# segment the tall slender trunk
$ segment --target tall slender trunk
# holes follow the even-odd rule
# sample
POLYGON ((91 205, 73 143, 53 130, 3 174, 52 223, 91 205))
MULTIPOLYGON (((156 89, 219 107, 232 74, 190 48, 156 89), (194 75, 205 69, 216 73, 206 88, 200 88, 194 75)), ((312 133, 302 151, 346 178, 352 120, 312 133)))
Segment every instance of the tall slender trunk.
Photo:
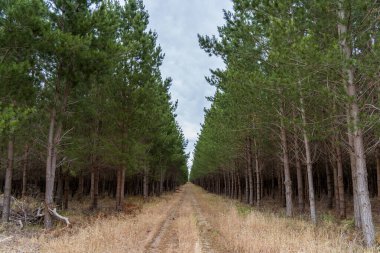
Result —
POLYGON ((122 168, 121 175, 121 179, 120 194, 120 202, 123 203, 125 198, 125 173, 126 169, 124 168, 122 168))
POLYGON ((379 145, 376 149, 376 163, 377 179, 377 197, 380 198, 380 147, 379 145))
POLYGON ((315 203, 314 182, 313 181, 313 171, 311 154, 309 138, 307 134, 306 128, 307 126, 306 117, 303 98, 301 92, 300 101, 300 109, 302 118, 302 122, 303 126, 302 129, 304 141, 306 156, 307 171, 309 192, 310 211, 311 219, 314 224, 316 224, 317 220, 316 210, 315 203))
POLYGON ((12 185, 12 178, 14 162, 14 138, 15 137, 11 136, 8 142, 8 162, 6 172, 4 188, 3 208, 2 213, 2 220, 3 222, 7 222, 9 221, 10 211, 11 193, 12 185))
MULTIPOLYGON (((281 121, 281 140, 283 160, 284 172, 284 180, 285 192, 286 210, 286 214, 288 217, 292 216, 293 212, 292 193, 292 183, 290 174, 290 170, 288 153, 287 138, 284 123, 282 118, 281 121)), ((284 116, 284 113, 282 107, 281 110, 281 116, 284 116)))
POLYGON ((336 145, 336 152, 337 158, 336 156, 337 168, 337 177, 338 181, 339 197, 339 215, 340 219, 345 219, 346 217, 345 197, 344 188, 343 175, 344 177, 343 172, 342 157, 340 145, 338 142, 336 145))
MULTIPOLYGON (((356 164, 356 160, 355 155, 353 151, 354 150, 353 137, 350 128, 348 128, 348 132, 349 150, 351 172, 351 174, 353 186, 353 192, 354 212, 354 217, 355 227, 357 228, 361 228, 361 217, 359 204, 357 186, 357 179, 356 164)), ((347 125, 351 124, 350 123, 350 117, 348 111, 347 113, 347 125)))
POLYGON ((339 205, 340 207, 339 200, 339 195, 338 178, 338 174, 336 165, 335 161, 336 159, 334 158, 332 163, 333 165, 333 174, 334 186, 334 190, 335 208, 336 214, 339 214, 339 205))
POLYGON ((160 174, 160 183, 159 194, 161 195, 163 193, 163 189, 164 175, 163 169, 161 167, 160 174))
MULTIPOLYGON (((54 182, 56 169, 57 155, 57 149, 60 142, 61 136, 62 127, 61 123, 56 124, 56 110, 53 108, 50 115, 50 122, 48 138, 47 153, 46 175, 45 200, 45 210, 47 210, 54 207, 54 182)), ((44 220, 44 225, 46 229, 51 229, 53 225, 52 215, 47 211, 45 211, 44 220)))
POLYGON ((248 168, 246 168, 245 171, 245 203, 248 204, 249 202, 249 189, 248 174, 248 168))
POLYGON ((146 167, 144 168, 143 179, 143 196, 144 200, 147 200, 148 196, 148 189, 149 191, 148 184, 148 171, 146 167))
MULTIPOLYGON (((260 173, 259 162, 258 156, 258 152, 256 151, 255 151, 255 163, 256 181, 256 205, 258 206, 260 205, 261 193, 260 173)), ((256 147, 256 142, 255 145, 256 147)))
POLYGON ((252 160, 251 140, 251 139, 249 136, 247 139, 247 148, 246 146, 247 154, 247 169, 248 173, 249 191, 249 200, 248 204, 252 206, 254 202, 253 185, 252 160))
POLYGON ((326 178, 327 186, 328 204, 328 209, 332 209, 333 205, 333 192, 332 194, 333 188, 331 175, 331 171, 329 167, 327 159, 325 160, 326 178))
POLYGON ((26 197, 27 187, 27 176, 28 166, 29 146, 27 143, 25 146, 23 166, 22 181, 22 198, 26 197))
POLYGON ((303 212, 304 210, 304 205, 303 188, 303 184, 302 169, 299 154, 299 147, 297 137, 295 134, 294 139, 294 147, 295 161, 297 177, 298 203, 298 207, 300 212, 303 212))
POLYGON ((92 209, 94 210, 98 208, 98 204, 99 188, 99 168, 95 165, 93 165, 93 167, 91 170, 91 204, 90 209, 92 209))
POLYGON ((116 179, 117 183, 116 188, 116 209, 117 211, 121 211, 122 209, 122 198, 121 194, 122 184, 122 178, 123 174, 122 170, 124 169, 120 168, 118 170, 117 168, 116 179))
MULTIPOLYGON (((353 132, 352 130, 354 152, 356 160, 356 170, 357 180, 356 185, 360 210, 362 230, 364 236, 365 242, 368 247, 371 247, 375 245, 375 232, 372 215, 371 205, 369 195, 367 177, 367 172, 365 152, 363 137, 363 133, 360 125, 360 112, 357 100, 357 96, 356 85, 354 81, 354 72, 352 67, 344 67, 344 71, 346 75, 346 79, 345 81, 347 89, 347 93, 350 98, 349 114, 352 122, 353 132)), ((346 14, 341 2, 339 2, 338 20, 338 30, 340 41, 341 51, 345 58, 345 63, 347 63, 351 60, 352 52, 351 48, 347 39, 349 35, 347 31, 347 26, 345 25, 346 19, 346 14)))

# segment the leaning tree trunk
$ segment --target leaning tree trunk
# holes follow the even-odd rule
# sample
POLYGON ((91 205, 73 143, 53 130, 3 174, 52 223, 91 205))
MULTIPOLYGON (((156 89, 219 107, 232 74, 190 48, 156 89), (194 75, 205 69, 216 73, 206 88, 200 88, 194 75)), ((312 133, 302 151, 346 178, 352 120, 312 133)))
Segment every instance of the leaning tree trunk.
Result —
MULTIPOLYGON (((373 247, 375 244, 375 232, 372 215, 371 205, 369 195, 367 177, 367 171, 363 133, 361 128, 360 115, 359 117, 360 112, 357 100, 358 100, 357 88, 354 79, 354 70, 350 67, 344 67, 344 71, 346 75, 346 79, 345 81, 347 88, 347 93, 350 99, 349 113, 353 129, 352 133, 353 135, 353 144, 356 161, 356 171, 357 179, 356 186, 358 193, 358 199, 360 210, 362 230, 364 236, 365 242, 368 247, 373 247)), ((339 6, 340 8, 338 14, 339 21, 338 26, 338 30, 340 41, 341 51, 345 58, 345 63, 350 62, 352 50, 347 39, 348 36, 347 27, 344 23, 346 20, 345 10, 340 2, 339 6)))
MULTIPOLYGON (((293 212, 292 193, 292 183, 290 174, 290 170, 288 153, 287 138, 284 123, 282 118, 281 121, 281 140, 283 160, 284 172, 284 180, 285 192, 286 210, 286 214, 288 217, 292 216, 293 212)), ((281 111, 281 117, 285 116, 284 115, 283 108, 281 111)))
POLYGON ((24 157, 23 162, 22 185, 22 198, 26 197, 27 185, 27 177, 28 165, 29 148, 29 144, 25 145, 24 157))
POLYGON ((10 137, 10 139, 8 143, 8 162, 7 166, 6 173, 4 188, 3 206, 2 215, 2 220, 3 222, 7 222, 9 221, 10 211, 11 193, 12 185, 12 178, 14 162, 14 137, 10 137))

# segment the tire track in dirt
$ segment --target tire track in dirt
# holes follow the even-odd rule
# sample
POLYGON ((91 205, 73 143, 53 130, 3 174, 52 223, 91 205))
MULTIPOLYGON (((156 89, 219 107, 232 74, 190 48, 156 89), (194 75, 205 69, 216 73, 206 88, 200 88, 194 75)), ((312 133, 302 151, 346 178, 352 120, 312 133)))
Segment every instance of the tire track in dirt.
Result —
POLYGON ((191 194, 191 200, 197 222, 198 233, 199 235, 200 252, 205 253, 228 253, 233 251, 227 250, 222 239, 220 234, 215 230, 207 220, 203 214, 202 209, 197 200, 193 192, 191 194))
MULTIPOLYGON (((171 227, 178 215, 179 210, 184 200, 185 192, 184 194, 184 189, 181 189, 180 193, 178 194, 181 194, 178 201, 169 209, 169 213, 166 217, 164 221, 160 224, 159 229, 158 229, 153 237, 146 247, 146 253, 157 253, 161 252, 161 248, 166 245, 162 245, 168 233, 171 233, 170 227, 171 227)), ((172 243, 176 243, 172 240, 171 244, 172 243)), ((173 239, 173 236, 169 237, 173 239)))

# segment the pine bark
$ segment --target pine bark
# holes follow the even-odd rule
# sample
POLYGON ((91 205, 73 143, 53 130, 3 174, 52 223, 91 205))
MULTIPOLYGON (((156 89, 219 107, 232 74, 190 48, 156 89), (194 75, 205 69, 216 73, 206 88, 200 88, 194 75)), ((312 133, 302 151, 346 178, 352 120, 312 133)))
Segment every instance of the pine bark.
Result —
POLYGON ((316 224, 317 220, 316 208, 315 203, 315 194, 314 190, 313 173, 312 159, 311 154, 309 138, 307 134, 306 127, 307 127, 306 116, 302 94, 301 93, 300 100, 300 108, 302 119, 303 128, 302 129, 304 141, 306 156, 307 173, 308 183, 309 196, 310 210, 311 219, 314 224, 316 224))
MULTIPOLYGON (((358 196, 358 202, 360 209, 362 233, 363 232, 365 242, 368 247, 373 247, 375 244, 375 232, 372 215, 371 205, 369 195, 367 177, 367 170, 363 134, 360 124, 360 118, 359 114, 360 112, 357 100, 357 88, 354 79, 354 70, 350 67, 345 67, 343 70, 346 75, 345 81, 347 89, 347 93, 350 98, 349 111, 350 118, 353 128, 352 132, 354 152, 356 160, 356 172, 357 180, 356 185, 358 196)), ((351 59, 352 53, 347 37, 348 37, 347 27, 344 23, 346 19, 346 14, 341 3, 339 3, 338 19, 339 17, 338 30, 340 41, 341 50, 347 64, 351 59)))
POLYGON ((327 203, 328 209, 332 209, 333 205, 333 190, 331 170, 329 167, 328 162, 329 161, 325 160, 326 179, 327 186, 328 204, 327 203))
POLYGON ((336 147, 336 152, 337 172, 338 187, 339 197, 339 215, 340 219, 345 219, 346 217, 345 197, 344 189, 343 174, 343 170, 342 157, 341 150, 339 142, 336 147))
POLYGON ((246 155, 247 161, 248 180, 249 184, 249 200, 248 204, 252 206, 254 203, 254 196, 253 191, 254 184, 253 186, 252 160, 251 140, 249 137, 247 140, 247 146, 246 148, 247 152, 247 157, 246 155))
POLYGON ((303 179, 301 163, 299 155, 299 148, 298 141, 296 136, 294 136, 294 147, 295 163, 297 176, 298 204, 299 211, 302 212, 304 211, 304 200, 303 191, 304 193, 303 186, 303 179))
MULTIPOLYGON (((61 139, 61 135, 62 127, 61 123, 56 124, 56 111, 53 107, 50 114, 50 122, 48 138, 47 153, 46 173, 45 204, 45 209, 54 208, 54 183, 56 170, 57 154, 57 149, 61 139)), ((53 221, 52 216, 49 212, 45 212, 44 221, 44 225, 46 229, 51 229, 53 225, 53 221)))
POLYGON ((377 179, 377 196, 379 199, 380 195, 380 147, 379 145, 376 149, 376 163, 377 179))
POLYGON ((4 188, 3 202, 2 219, 3 222, 7 222, 9 221, 10 211, 11 193, 12 185, 12 178, 14 162, 14 137, 10 137, 10 139, 8 142, 8 149, 7 151, 8 155, 7 160, 8 160, 5 179, 4 188))
POLYGON ((259 206, 260 206, 261 194, 260 171, 259 165, 259 161, 257 151, 255 153, 255 159, 256 183, 256 205, 259 206))
MULTIPOLYGON (((282 119, 281 122, 281 137, 282 151, 283 159, 284 179, 285 192, 286 210, 286 215, 289 217, 293 215, 292 191, 292 184, 290 174, 290 170, 288 153, 287 138, 285 128, 283 121, 282 119)), ((283 116, 283 111, 282 114, 283 116)))
POLYGON ((98 208, 99 187, 99 169, 97 166, 93 166, 92 170, 91 171, 91 188, 90 192, 91 198, 91 204, 90 209, 95 210, 98 208))

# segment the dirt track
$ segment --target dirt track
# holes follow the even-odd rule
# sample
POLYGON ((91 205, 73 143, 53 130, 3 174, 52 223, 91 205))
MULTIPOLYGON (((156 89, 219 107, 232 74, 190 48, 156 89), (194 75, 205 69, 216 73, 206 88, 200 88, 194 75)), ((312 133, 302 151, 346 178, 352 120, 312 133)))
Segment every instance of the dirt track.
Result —
POLYGON ((161 222, 158 228, 154 229, 155 234, 146 247, 146 253, 151 253, 166 252, 175 253, 184 252, 188 253, 192 252, 199 253, 209 253, 228 252, 220 239, 216 230, 214 230, 203 214, 204 212, 198 202, 198 197, 194 190, 195 186, 188 184, 181 188, 176 197, 177 199, 166 216, 165 220, 161 222), (181 221, 187 220, 193 224, 184 227, 181 221), (181 244, 185 242, 189 244, 186 250, 181 244))

